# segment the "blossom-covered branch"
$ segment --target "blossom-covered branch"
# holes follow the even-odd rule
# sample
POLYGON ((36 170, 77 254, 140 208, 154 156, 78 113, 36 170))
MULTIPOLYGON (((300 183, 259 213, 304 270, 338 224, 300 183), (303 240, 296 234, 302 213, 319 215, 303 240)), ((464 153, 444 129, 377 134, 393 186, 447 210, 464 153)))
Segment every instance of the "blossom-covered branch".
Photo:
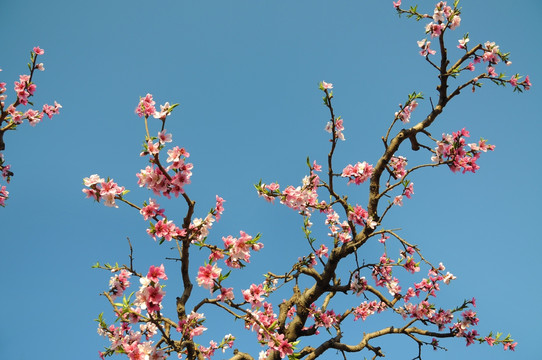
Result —
MULTIPOLYGON (((5 82, 0 82, 0 172, 3 179, 8 183, 14 174, 11 170, 11 165, 6 164, 3 152, 6 147, 4 134, 8 131, 15 131, 26 119, 32 127, 39 123, 43 118, 45 114, 51 119, 54 115, 59 113, 59 109, 63 107, 55 101, 53 105, 44 104, 41 110, 28 109, 24 112, 18 110, 19 106, 34 105, 29 100, 34 94, 37 87, 33 80, 35 70, 44 71, 44 67, 43 63, 37 63, 38 56, 43 55, 45 51, 39 47, 34 47, 30 54, 30 62, 28 66, 30 73, 27 75, 19 75, 19 81, 14 81, 14 90, 16 93, 16 99, 6 107, 5 101, 7 98, 5 82)), ((9 194, 5 185, 0 184, 0 206, 4 207, 9 194)))
POLYGON ((461 25, 461 13, 457 0, 452 7, 441 1, 437 3, 432 14, 420 13, 416 7, 402 9, 400 0, 392 3, 398 13, 429 22, 425 27, 425 34, 438 41, 438 50, 431 49, 429 38, 418 41, 420 53, 437 73, 437 102, 426 115, 419 116, 418 104, 425 99, 421 92, 412 92, 393 116, 383 136, 384 152, 375 162, 359 159, 341 165, 338 172, 335 155, 345 137, 347 120, 337 115, 333 105, 333 84, 323 81, 319 85, 330 118, 324 128, 330 135, 330 148, 327 158, 327 174, 321 178, 322 164, 307 159, 308 173, 297 186, 260 182, 255 186, 259 195, 271 203, 276 201, 301 215, 306 252, 280 273, 268 272, 261 282, 242 285, 231 283, 230 274, 250 265, 253 251, 262 251, 261 234, 251 235, 241 230, 238 234, 214 235, 212 227, 224 211, 225 200, 215 194, 215 206, 198 217, 199 210, 187 193, 194 167, 187 159, 191 156, 186 149, 177 146, 166 149, 173 140, 165 129, 167 119, 175 105, 164 104, 158 112, 151 94, 140 99, 135 111, 145 121, 145 141, 140 155, 148 159, 149 165, 137 174, 138 185, 152 191, 155 197, 141 203, 127 199, 127 190, 109 179, 94 175, 84 179, 86 196, 113 208, 122 202, 137 210, 145 221, 149 221, 147 234, 160 244, 174 240, 181 265, 181 284, 175 299, 165 292, 166 266, 152 265, 144 277, 130 265, 96 265, 114 273, 104 294, 113 308, 116 319, 111 325, 99 316, 99 333, 110 341, 101 358, 117 353, 125 354, 131 359, 164 359, 175 354, 182 359, 210 359, 217 350, 233 349, 235 336, 228 334, 207 344, 198 343, 198 338, 208 327, 203 311, 210 307, 217 308, 233 320, 243 320, 247 330, 253 331, 263 350, 256 356, 235 348, 230 359, 316 359, 330 349, 340 350, 345 358, 347 353, 367 351, 378 357, 384 356, 387 350, 375 345, 375 339, 392 334, 400 334, 412 340, 418 348, 419 359, 423 348, 442 349, 441 340, 460 337, 468 346, 474 343, 501 344, 505 350, 514 350, 516 344, 510 336, 479 335, 475 299, 459 301, 457 307, 447 308, 438 305, 439 291, 457 278, 441 263, 436 265, 424 256, 419 246, 404 239, 385 219, 387 213, 396 210, 415 196, 411 173, 447 165, 453 173, 475 173, 479 168, 478 160, 482 154, 495 149, 484 139, 469 143, 470 133, 465 128, 434 138, 428 130, 447 106, 466 86, 479 86, 482 80, 489 80, 498 85, 510 85, 517 91, 528 90, 531 85, 528 77, 497 75, 494 68, 499 62, 510 64, 509 55, 490 42, 468 48, 469 36, 461 37, 458 48, 465 51, 451 66, 445 37, 461 25), (390 313, 390 323, 375 329, 365 329, 354 343, 343 341, 344 328, 354 326, 382 312, 390 313), (187 213, 172 216, 158 204, 157 197, 184 197, 187 213), (339 181, 349 186, 350 191, 367 191, 367 204, 353 203, 337 189, 339 181), (427 162, 408 164, 407 151, 427 151, 427 162), (359 250, 369 242, 376 242, 383 250, 375 258, 359 250), (474 78, 468 78, 471 68, 482 61, 487 63, 487 71, 474 78), (191 250, 195 247, 207 254, 205 260, 191 265, 191 250), (198 299, 192 292, 195 283, 209 294, 198 299), (140 288, 126 296, 134 276, 139 278, 140 288), (161 121, 157 135, 152 137, 151 117, 161 121), (468 77, 450 92, 452 80, 468 77), (167 318, 168 306, 177 319, 167 318), (347 303, 335 299, 344 295, 350 299, 347 303))

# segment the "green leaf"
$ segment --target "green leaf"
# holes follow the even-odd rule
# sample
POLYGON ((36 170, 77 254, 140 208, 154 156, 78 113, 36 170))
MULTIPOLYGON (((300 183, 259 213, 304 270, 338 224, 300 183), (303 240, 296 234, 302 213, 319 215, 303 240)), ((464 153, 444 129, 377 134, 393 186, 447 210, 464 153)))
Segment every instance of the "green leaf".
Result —
POLYGON ((220 282, 228 278, 231 273, 231 270, 229 271, 225 274, 221 274, 219 277, 218 281, 220 282))

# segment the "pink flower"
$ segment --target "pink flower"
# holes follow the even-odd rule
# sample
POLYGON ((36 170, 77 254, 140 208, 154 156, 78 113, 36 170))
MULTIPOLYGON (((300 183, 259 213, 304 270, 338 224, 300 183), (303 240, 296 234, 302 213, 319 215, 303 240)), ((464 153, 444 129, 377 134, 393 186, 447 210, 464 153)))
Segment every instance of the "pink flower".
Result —
POLYGON ((398 2, 393 1, 393 4, 394 8, 399 9, 399 8, 401 5, 401 0, 396 1, 398 2))
POLYGON ((449 25, 449 27, 451 30, 455 30, 456 28, 460 26, 461 18, 460 19, 459 15, 454 15, 449 25))
POLYGON ((160 105, 160 112, 156 111, 154 112, 153 117, 161 120, 165 120, 168 115, 170 114, 170 109, 169 111, 170 106, 169 102, 167 102, 163 105, 160 105))
POLYGON ((34 95, 34 93, 36 89, 37 86, 34 84, 29 84, 27 87, 27 89, 30 95, 34 95))
POLYGON ((208 264, 200 267, 198 273, 197 277, 197 281, 198 285, 208 289, 212 292, 214 285, 214 281, 219 278, 222 270, 216 266, 216 264, 210 265, 212 264, 208 264))
POLYGON ((36 55, 42 55, 44 54, 44 50, 42 49, 38 46, 39 47, 34 47, 33 50, 35 54, 36 52, 36 55))
POLYGON ((166 280, 168 279, 166 274, 165 273, 164 265, 162 263, 158 268, 153 265, 150 266, 149 271, 147 275, 147 278, 156 283, 158 283, 160 278, 161 279, 166 280))
POLYGON ((224 210, 223 204, 225 201, 225 200, 217 195, 216 196, 216 208, 215 206, 216 212, 215 217, 217 221, 219 220, 224 210))
POLYGON ((504 350, 508 350, 515 351, 515 347, 517 346, 517 342, 512 343, 508 342, 504 343, 504 350))
POLYGON ((457 47, 460 49, 466 49, 466 44, 471 40, 468 38, 458 39, 459 45, 457 47))
POLYGON ((323 80, 321 84, 323 88, 328 90, 333 89, 333 84, 331 83, 327 83, 324 81, 323 80))
POLYGON ((359 277, 359 273, 357 270, 353 275, 352 281, 351 281, 350 285, 350 289, 358 296, 362 294, 367 288, 367 282, 365 278, 366 277, 359 277))
POLYGON ((433 55, 437 52, 435 50, 431 50, 430 47, 431 42, 426 39, 422 39, 424 40, 417 41, 418 47, 420 47, 421 48, 420 55, 424 56, 433 55))
POLYGON ((160 143, 163 144, 172 142, 172 134, 167 134, 165 128, 164 130, 158 133, 158 138, 160 143))
POLYGON ((446 25, 445 24, 441 24, 430 22, 426 27, 426 33, 430 33, 431 38, 439 36, 442 34, 442 30, 444 29, 446 25))
POLYGON ((279 351, 279 354, 281 358, 283 358, 289 355, 293 355, 293 349, 292 345, 288 343, 287 339, 284 339, 284 334, 280 334, 275 336, 275 338, 271 339, 268 344, 270 348, 279 351))
POLYGON ((167 158, 167 162, 173 162, 173 166, 174 168, 178 168, 180 163, 182 162, 181 156, 183 156, 187 159, 190 155, 184 148, 180 148, 177 146, 172 149, 167 151, 169 157, 167 158))
POLYGON ((6 189, 6 186, 1 186, 0 189, 0 206, 5 206, 5 201, 8 197, 9 193, 6 189))
POLYGON ((411 198, 414 193, 413 188, 413 182, 410 182, 408 186, 404 189, 404 194, 408 199, 412 199, 411 198))
POLYGON ((476 330, 472 330, 472 331, 466 333, 464 336, 466 340, 466 346, 469 346, 475 342, 477 334, 478 335, 479 335, 477 331, 476 330))
POLYGON ((498 75, 495 71, 493 67, 489 66, 487 70, 488 70, 488 75, 492 76, 493 77, 498 77, 498 75))
MULTIPOLYGON (((160 149, 160 143, 153 143, 150 139, 147 143, 147 149, 148 153, 152 155, 156 155, 159 153, 160 149)), ((142 156, 146 154, 144 153, 140 154, 142 155, 142 156)))
POLYGON ((532 84, 531 83, 529 79, 529 78, 528 74, 525 78, 525 79, 522 83, 524 86, 525 90, 529 90, 532 84))
POLYGON ((85 178, 83 179, 84 183, 85 186, 89 187, 92 185, 104 182, 104 179, 99 177, 99 175, 95 174, 94 174, 87 178, 85 178))
POLYGON ((220 301, 233 300, 234 298, 233 288, 223 288, 222 286, 221 290, 220 288, 221 294, 217 296, 217 300, 220 301))
POLYGON ((318 257, 322 258, 323 256, 328 257, 328 248, 323 244, 321 244, 319 249, 316 250, 315 253, 318 257))
POLYGON ((447 273, 443 278, 443 282, 448 285, 450 281, 456 279, 456 278, 457 277, 452 274, 448 272, 447 273))
POLYGON ((154 199, 149 199, 149 204, 141 208, 140 213, 142 215, 143 215, 144 220, 158 216, 164 216, 164 209, 159 209, 159 204, 156 203, 154 199))

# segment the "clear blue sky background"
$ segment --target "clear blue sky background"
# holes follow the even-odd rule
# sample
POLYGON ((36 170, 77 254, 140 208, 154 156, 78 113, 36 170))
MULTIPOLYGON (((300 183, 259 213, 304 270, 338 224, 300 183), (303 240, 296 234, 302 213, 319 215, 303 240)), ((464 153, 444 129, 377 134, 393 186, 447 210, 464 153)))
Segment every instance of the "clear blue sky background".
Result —
MULTIPOLYGON (((13 99, 12 83, 26 70, 29 49, 37 45, 45 49, 45 72, 36 74, 36 106, 56 100, 64 106, 60 115, 33 128, 27 125, 6 135, 5 157, 15 172, 6 209, 0 209, 0 265, 5 278, 1 298, 0 359, 95 359, 106 342, 97 336, 95 319, 101 311, 113 320, 106 299, 97 295, 107 287, 110 274, 89 268, 94 262, 128 262, 127 236, 133 241, 137 268, 145 272, 150 264, 165 263, 169 276, 165 307, 172 310, 178 287, 175 264, 163 259, 176 253, 154 243, 145 233, 146 222, 131 208, 110 209, 86 199, 82 193, 82 178, 95 173, 112 178, 132 191, 127 197, 139 204, 151 194, 137 187, 135 174, 146 162, 138 156, 144 136, 143 121, 133 113, 139 97, 151 92, 158 103, 180 103, 166 126, 174 135, 174 143, 187 148, 194 164, 193 184, 186 189, 198 205, 195 216, 204 217, 218 193, 227 200, 224 216, 211 233, 214 240, 244 230, 252 234, 263 233, 264 251, 253 256, 251 267, 235 275, 235 286, 242 288, 259 281, 266 270, 285 271, 288 265, 307 252, 300 228, 302 218, 283 206, 266 204, 252 188, 259 180, 297 186, 306 172, 306 155, 324 164, 329 135, 322 130, 329 118, 316 85, 323 80, 334 83, 336 114, 344 116, 347 140, 337 149, 336 168, 358 161, 376 162, 383 149, 380 139, 401 102, 414 90, 435 98, 436 75, 420 55, 415 41, 424 38, 424 23, 397 17, 390 1, 136 1, 1 1, 0 26, 3 34, 0 81, 8 82, 8 100, 13 99)), ((486 84, 474 94, 467 90, 449 106, 431 131, 435 136, 467 127, 475 140, 482 136, 498 146, 495 152, 481 157, 479 174, 458 175, 442 168, 415 175, 415 197, 393 212, 386 226, 403 228, 402 235, 421 246, 429 260, 443 263, 459 278, 443 291, 441 304, 451 306, 473 296, 478 299, 479 332, 509 331, 519 343, 515 353, 478 345, 466 348, 463 340, 444 342, 450 352, 425 351, 424 359, 539 359, 542 286, 540 279, 540 168, 539 163, 541 58, 539 16, 542 6, 538 0, 485 2, 464 0, 461 28, 448 34, 452 57, 457 40, 469 31, 472 43, 494 41, 511 54, 512 66, 500 70, 531 75, 533 90, 519 96, 509 89, 486 84)), ((414 358, 418 351, 414 343, 395 335, 379 343, 390 359, 414 358)), ((211 317, 202 344, 231 332, 239 336, 242 326, 203 309, 211 317)), ((394 324, 384 319, 379 323, 354 323, 348 330, 347 336, 394 324)), ((185 214, 182 200, 159 200, 174 220, 185 214)), ((254 334, 247 333, 236 346, 257 356, 254 334)), ((349 190, 353 201, 365 204, 367 186, 349 190)), ((370 261, 382 253, 381 247, 369 247, 361 256, 370 261)), ((416 110, 413 122, 425 115, 430 107, 427 100, 416 110)), ((322 358, 331 360, 338 355, 330 351, 322 358)), ((422 1, 431 12, 433 2, 422 1)), ((402 155, 417 159, 405 150, 402 155)))

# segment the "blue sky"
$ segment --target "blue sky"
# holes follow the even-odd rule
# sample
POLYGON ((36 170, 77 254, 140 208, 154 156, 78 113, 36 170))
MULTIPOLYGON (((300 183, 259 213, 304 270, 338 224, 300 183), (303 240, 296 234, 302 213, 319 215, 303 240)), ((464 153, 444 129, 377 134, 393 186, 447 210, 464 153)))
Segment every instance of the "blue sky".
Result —
MULTIPOLYGON (((390 1, 175 1, 87 2, 30 0, 23 2, 2 2, 0 20, 4 35, 0 82, 8 82, 8 101, 13 98, 12 83, 26 71, 29 50, 38 45, 44 49, 45 72, 36 73, 36 105, 58 101, 63 107, 60 115, 33 128, 27 125, 5 135, 5 159, 16 173, 8 187, 11 197, 0 213, 1 266, 7 279, 0 302, 4 311, 0 337, 0 358, 22 360, 40 356, 47 359, 94 359, 106 343, 97 334, 94 320, 101 311, 112 320, 106 300, 98 294, 107 288, 109 273, 90 268, 96 262, 128 262, 127 236, 134 246, 136 264, 143 272, 149 265, 164 263, 169 276, 165 307, 173 307, 177 287, 174 264, 163 259, 174 254, 165 246, 158 247, 145 233, 146 222, 131 208, 110 209, 84 198, 81 178, 97 173, 131 189, 128 199, 140 204, 152 194, 137 186, 135 174, 147 164, 138 156, 144 136, 144 122, 133 113, 139 97, 151 92, 158 103, 180 103, 166 125, 176 145, 189 149, 195 172, 187 191, 197 202, 196 217, 204 217, 218 193, 226 200, 224 217, 213 228, 214 239, 243 230, 251 234, 262 233, 265 249, 253 256, 251 266, 235 275, 236 287, 246 288, 268 270, 280 272, 308 251, 301 230, 301 218, 290 209, 258 199, 253 184, 260 180, 297 186, 306 172, 305 157, 324 163, 328 148, 328 135, 324 130, 329 115, 322 103, 318 83, 323 80, 334 83, 334 110, 344 118, 346 140, 337 150, 336 167, 359 161, 376 162, 383 150, 381 139, 399 103, 404 103, 408 93, 417 91, 435 99, 436 74, 418 53, 416 41, 424 38, 424 23, 397 17, 390 1)), ((542 249, 538 233, 541 171, 538 163, 540 124, 540 33, 538 16, 542 6, 537 0, 483 2, 464 0, 461 28, 449 34, 450 56, 457 56, 456 41, 469 31, 472 43, 494 41, 510 54, 513 65, 500 71, 530 75, 533 90, 518 96, 509 89, 486 84, 474 94, 467 90, 447 107, 432 130, 434 136, 466 127, 474 139, 485 137, 498 148, 482 157, 478 174, 459 175, 442 168, 414 174, 415 196, 386 220, 389 227, 402 229, 402 235, 420 246, 434 263, 442 262, 459 278, 443 291, 441 302, 452 306, 471 296, 478 298, 479 332, 509 331, 519 344, 514 354, 480 344, 466 348, 463 341, 447 341, 448 353, 425 350, 424 359, 486 358, 501 359, 534 359, 538 357, 538 328, 542 317, 539 254, 542 249)), ((391 359, 416 357, 417 346, 399 337, 390 337, 380 344, 391 359)), ((223 325, 226 319, 214 314, 202 343, 231 331, 240 336, 242 324, 223 325)), ((256 356, 259 348, 248 331, 236 346, 256 356)), ((184 202, 159 200, 175 218, 184 216, 184 202)), ((367 186, 348 188, 352 201, 366 202, 367 186)), ((427 100, 421 103, 412 121, 419 120, 431 108, 427 100)), ((373 260, 383 249, 370 246, 362 256, 373 260)), ((350 333, 372 330, 354 322, 350 333)), ((387 319, 366 326, 390 326, 387 319)), ((419 156, 405 151, 404 155, 414 160, 419 156)), ((321 358, 335 358, 331 352, 321 358)))

